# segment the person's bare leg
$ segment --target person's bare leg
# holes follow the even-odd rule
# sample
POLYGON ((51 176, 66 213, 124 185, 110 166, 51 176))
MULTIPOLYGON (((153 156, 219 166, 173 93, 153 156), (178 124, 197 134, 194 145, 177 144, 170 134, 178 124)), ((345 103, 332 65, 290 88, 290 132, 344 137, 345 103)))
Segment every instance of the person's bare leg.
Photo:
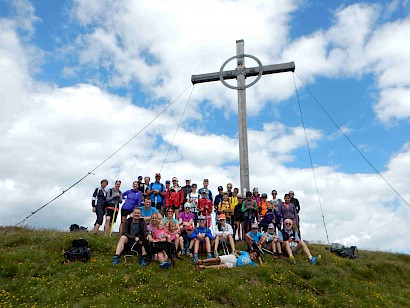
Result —
POLYGON ((310 251, 306 244, 302 241, 300 241, 298 246, 300 246, 308 257, 310 258, 312 256, 310 251))
POLYGON ((281 254, 282 254, 282 252, 281 245, 279 241, 277 241, 276 244, 276 248, 278 253, 281 254))
POLYGON ((200 241, 199 239, 196 239, 194 245, 194 254, 198 254, 199 249, 200 241))
POLYGON ((286 241, 282 244, 284 244, 284 247, 286 251, 290 258, 291 255, 292 256, 293 256, 292 249, 291 249, 288 241, 286 241))
POLYGON ((229 235, 228 238, 229 243, 231 247, 233 253, 235 251, 235 247, 234 240, 232 235, 229 235))
POLYGON ((214 251, 217 251, 218 250, 219 242, 219 236, 217 236, 215 237, 214 246, 214 251))
POLYGON ((92 234, 98 234, 99 228, 100 228, 100 224, 95 224, 93 229, 92 234))
POLYGON ((110 232, 111 218, 112 217, 106 216, 106 218, 104 228, 104 236, 108 236, 110 232))
POLYGON ((116 247, 116 251, 115 253, 116 255, 120 255, 123 252, 125 244, 128 243, 128 238, 126 236, 122 235, 120 238, 120 239, 116 247))
POLYGON ((206 266, 202 265, 198 265, 198 269, 214 269, 227 268, 229 267, 225 264, 219 264, 215 265, 208 265, 206 266))
POLYGON ((122 232, 122 228, 124 223, 125 223, 127 217, 126 216, 122 216, 121 219, 121 223, 119 229, 119 233, 121 237, 122 232))
POLYGON ((162 264, 164 261, 164 256, 162 252, 159 252, 157 255, 157 259, 159 264, 162 264))
POLYGON ((211 248, 210 239, 207 237, 205 237, 205 248, 207 253, 211 253, 211 248))

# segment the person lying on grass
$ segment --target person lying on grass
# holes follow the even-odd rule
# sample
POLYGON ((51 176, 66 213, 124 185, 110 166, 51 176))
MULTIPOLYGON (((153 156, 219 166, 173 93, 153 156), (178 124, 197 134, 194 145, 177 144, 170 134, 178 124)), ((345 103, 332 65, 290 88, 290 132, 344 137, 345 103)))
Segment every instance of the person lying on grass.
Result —
POLYGON ((297 264, 293 254, 297 253, 297 252, 301 247, 305 253, 308 257, 310 263, 315 264, 321 259, 321 255, 314 257, 312 256, 309 249, 304 241, 300 239, 297 232, 292 228, 292 223, 293 225, 292 219, 285 219, 284 223, 285 227, 281 232, 283 237, 283 243, 284 249, 288 255, 289 259, 292 263, 297 264))
POLYGON ((196 262, 197 266, 197 269, 224 268, 231 268, 238 267, 246 265, 256 266, 257 264, 255 262, 258 258, 261 264, 262 262, 260 258, 260 252, 255 249, 250 251, 250 253, 243 251, 236 250, 233 254, 226 255, 215 257, 217 258, 212 258, 204 260, 199 260, 196 262))

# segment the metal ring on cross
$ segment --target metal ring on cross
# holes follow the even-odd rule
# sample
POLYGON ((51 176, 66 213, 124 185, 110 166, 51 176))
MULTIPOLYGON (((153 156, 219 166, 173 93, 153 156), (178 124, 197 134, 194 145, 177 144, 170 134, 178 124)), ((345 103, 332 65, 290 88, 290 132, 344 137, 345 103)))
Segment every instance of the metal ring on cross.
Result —
POLYGON ((242 54, 244 55, 237 55, 230 58, 225 61, 221 67, 219 74, 219 78, 220 80, 226 87, 237 90, 243 90, 256 84, 262 76, 263 74, 263 67, 261 62, 259 59, 252 55, 246 54, 242 54), (223 70, 228 63, 232 60, 241 57, 246 57, 250 58, 254 60, 258 63, 259 69, 259 73, 255 80, 247 85, 243 86, 244 87, 233 86, 224 81, 223 74, 223 70))

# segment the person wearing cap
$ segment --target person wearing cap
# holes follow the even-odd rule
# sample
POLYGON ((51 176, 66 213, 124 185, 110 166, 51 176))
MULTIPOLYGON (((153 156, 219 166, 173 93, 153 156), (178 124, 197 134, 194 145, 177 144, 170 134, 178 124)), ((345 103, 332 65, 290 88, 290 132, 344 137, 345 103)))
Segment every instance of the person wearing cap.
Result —
POLYGON ((215 227, 214 233, 215 235, 214 250, 214 257, 218 257, 219 256, 218 252, 218 248, 220 241, 225 241, 225 243, 230 245, 232 253, 236 250, 235 249, 233 234, 234 235, 232 227, 227 221, 225 214, 220 214, 218 217, 218 223, 215 227))
POLYGON ((182 187, 183 192, 184 196, 184 198, 183 199, 185 203, 186 200, 188 195, 192 190, 191 183, 191 179, 185 179, 185 186, 182 187))
MULTIPOLYGON (((213 204, 216 211, 218 210, 218 206, 223 200, 223 188, 222 186, 218 186, 218 195, 215 196, 214 202, 213 204)), ((219 213, 217 212, 217 214, 221 214, 219 213)))
POLYGON ((145 192, 145 185, 143 181, 143 177, 142 176, 138 176, 136 183, 137 181, 137 188, 141 193, 142 194, 146 193, 145 192))
POLYGON ((233 220, 235 224, 234 229, 234 234, 236 234, 235 230, 236 231, 237 231, 239 241, 244 239, 244 213, 242 212, 242 208, 243 198, 241 194, 237 194, 237 204, 234 209, 234 211, 233 220))
POLYGON ((195 214, 191 213, 191 209, 192 205, 188 202, 184 204, 184 212, 181 213, 179 217, 179 222, 180 232, 182 233, 184 232, 186 227, 190 225, 193 225, 194 221, 194 215, 195 214))
POLYGON ((207 192, 204 190, 202 190, 202 198, 199 199, 198 202, 197 206, 198 214, 203 216, 206 217, 206 225, 207 227, 211 226, 211 214, 213 209, 211 200, 206 197, 207 196, 207 192))
POLYGON ((262 193, 261 196, 260 200, 261 200, 258 205, 258 209, 259 219, 260 220, 264 217, 267 211, 267 195, 266 193, 262 193))
POLYGON ((161 174, 156 172, 155 177, 155 182, 148 185, 146 192, 146 196, 151 198, 152 204, 157 210, 161 210, 161 208, 164 204, 165 195, 166 191, 165 186, 160 182, 161 178, 161 174))
POLYGON ((252 199, 252 194, 249 190, 246 193, 246 199, 243 201, 241 210, 244 214, 244 219, 245 231, 246 233, 250 232, 251 228, 251 225, 255 222, 257 215, 258 209, 258 205, 256 201, 252 199))
POLYGON ((314 265, 321 259, 321 255, 316 256, 318 257, 313 257, 309 249, 304 241, 300 239, 297 233, 293 228, 293 223, 292 219, 287 218, 284 222, 284 227, 281 231, 283 239, 283 243, 284 249, 288 255, 289 259, 292 263, 296 264, 296 259, 295 261, 294 255, 301 247, 305 253, 308 257, 310 263, 314 265))
POLYGON ((191 210, 191 211, 194 215, 194 226, 197 226, 197 222, 198 214, 197 206, 199 198, 200 197, 198 192, 197 191, 197 184, 195 183, 193 183, 191 187, 192 189, 192 191, 187 195, 186 202, 190 203, 192 205, 191 210))
POLYGON ((272 223, 270 223, 266 232, 263 234, 265 238, 265 248, 271 251, 275 254, 273 255, 282 256, 281 244, 283 240, 282 235, 282 234, 279 230, 276 234, 275 229, 275 225, 272 223))
POLYGON ((211 190, 207 187, 209 187, 209 181, 208 179, 204 179, 203 182, 204 187, 200 189, 199 190, 200 198, 204 197, 203 196, 202 191, 206 191, 206 198, 212 201, 213 201, 213 198, 211 190))
POLYGON ((206 269, 210 269, 230 268, 238 267, 246 265, 256 266, 255 261, 259 259, 260 263, 262 264, 260 257, 260 251, 256 250, 251 250, 248 254, 248 252, 236 250, 231 254, 208 259, 204 260, 198 260, 196 264, 198 270, 206 269))
POLYGON ((206 251, 207 255, 207 258, 212 258, 211 249, 211 243, 210 241, 214 239, 214 238, 211 231, 208 227, 205 226, 205 219, 207 219, 203 216, 199 216, 198 219, 199 226, 195 228, 191 235, 190 236, 190 240, 195 239, 194 245, 194 249, 193 260, 195 265, 198 259, 198 254, 201 248, 206 251))
POLYGON ((178 180, 175 176, 172 179, 172 185, 168 191, 167 190, 166 198, 166 202, 167 208, 171 208, 174 210, 175 214, 175 218, 178 220, 180 212, 181 206, 184 202, 184 193, 182 189, 178 184, 178 180))
POLYGON ((246 232, 245 239, 246 243, 249 250, 252 249, 261 249, 263 244, 265 241, 265 236, 260 232, 259 231, 259 227, 257 223, 253 223, 251 227, 251 231, 247 233, 246 232))

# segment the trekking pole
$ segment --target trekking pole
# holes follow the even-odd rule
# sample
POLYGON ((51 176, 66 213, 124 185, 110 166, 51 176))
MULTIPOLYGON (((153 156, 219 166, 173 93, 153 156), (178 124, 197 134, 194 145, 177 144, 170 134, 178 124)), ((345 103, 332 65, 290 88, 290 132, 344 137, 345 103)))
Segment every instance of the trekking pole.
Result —
POLYGON ((261 248, 262 250, 269 253, 270 254, 275 256, 275 254, 271 251, 267 249, 263 248, 261 248))
POLYGON ((110 232, 110 237, 111 237, 113 226, 115 221, 117 209, 118 203, 117 201, 114 208, 113 218, 111 223, 110 232))

